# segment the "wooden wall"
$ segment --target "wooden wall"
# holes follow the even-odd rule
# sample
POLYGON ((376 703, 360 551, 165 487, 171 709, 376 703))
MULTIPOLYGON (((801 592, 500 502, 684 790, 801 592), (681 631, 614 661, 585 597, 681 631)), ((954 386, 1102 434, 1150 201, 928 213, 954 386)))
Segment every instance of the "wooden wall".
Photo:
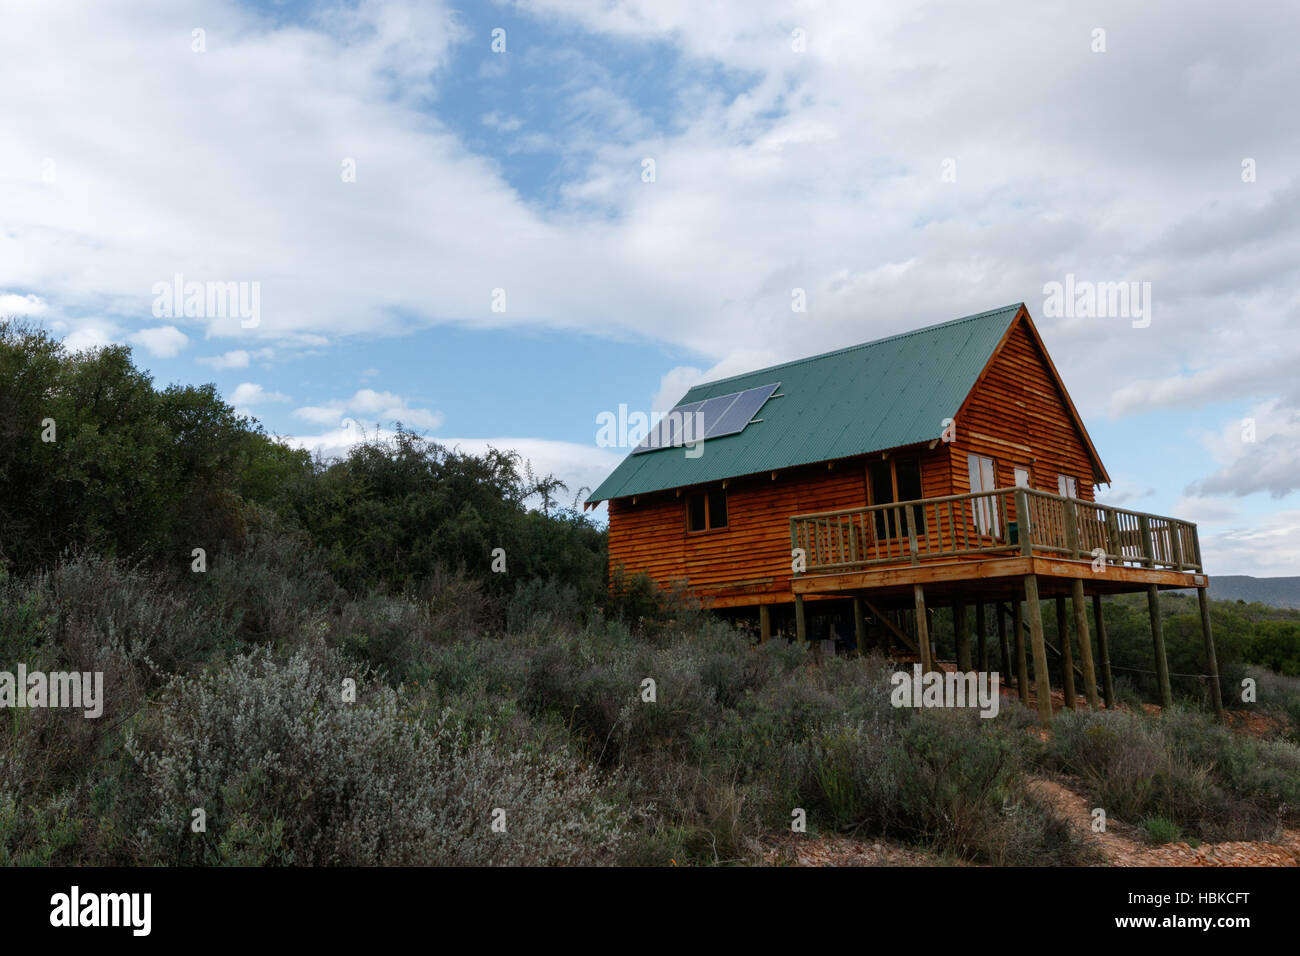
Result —
MULTIPOLYGON (((609 547, 611 568, 621 563, 630 572, 646 571, 662 585, 684 580, 701 596, 711 598, 716 606, 735 606, 793 600, 790 588, 790 517, 797 514, 863 507, 867 504, 866 457, 839 461, 829 470, 825 464, 780 471, 774 479, 767 475, 730 481, 727 488, 728 528, 714 531, 687 532, 684 499, 673 492, 640 497, 634 505, 629 497, 611 501, 609 507, 609 547)), ((924 495, 929 496, 948 493, 948 458, 941 449, 920 454, 924 495)))
POLYGON ((1042 353, 1023 320, 1017 324, 956 417, 957 439, 950 445, 951 485, 953 495, 970 491, 967 452, 994 458, 997 486, 1014 486, 1014 467, 1029 467, 1031 488, 1056 494, 1058 473, 1075 477, 1080 499, 1094 500, 1094 472, 1089 452, 1042 353))

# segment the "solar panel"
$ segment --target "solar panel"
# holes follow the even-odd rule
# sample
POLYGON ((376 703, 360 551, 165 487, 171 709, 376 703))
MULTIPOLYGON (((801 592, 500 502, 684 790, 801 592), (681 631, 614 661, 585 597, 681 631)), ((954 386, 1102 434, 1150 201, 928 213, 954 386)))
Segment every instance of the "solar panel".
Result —
POLYGON ((695 414, 706 403, 698 402, 675 407, 652 428, 644 440, 633 451, 637 453, 682 445, 686 440, 695 441, 694 434, 701 429, 696 424, 695 414))
POLYGON ((708 424, 704 438, 709 439, 742 432, 758 411, 777 389, 780 383, 775 383, 746 390, 737 394, 734 400, 724 412, 708 424))
POLYGON ((653 427, 643 442, 634 449, 634 454, 694 443, 698 441, 739 433, 750 423, 756 413, 779 387, 780 382, 674 407, 653 427))

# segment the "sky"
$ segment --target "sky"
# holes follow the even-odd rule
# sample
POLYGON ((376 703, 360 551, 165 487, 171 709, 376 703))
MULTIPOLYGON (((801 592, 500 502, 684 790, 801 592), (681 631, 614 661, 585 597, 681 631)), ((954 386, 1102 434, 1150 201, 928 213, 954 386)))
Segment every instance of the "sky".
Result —
POLYGON ((43 324, 74 349, 124 342, 160 384, 214 382, 231 403, 289 442, 330 455, 398 423, 465 450, 514 447, 581 501, 628 451, 596 444, 601 413, 666 411, 693 384, 1021 301, 1026 303, 1114 481, 1097 495, 1117 505, 1197 521, 1210 574, 1300 575, 1300 57, 1300 6, 1254 2, 797 2, 650 0, 239 2, 232 0, 0 1, 0 312, 43 324), (1077 289, 1132 282, 1149 308, 1137 318, 1116 309, 1054 308, 1050 288, 1068 283, 1077 289))

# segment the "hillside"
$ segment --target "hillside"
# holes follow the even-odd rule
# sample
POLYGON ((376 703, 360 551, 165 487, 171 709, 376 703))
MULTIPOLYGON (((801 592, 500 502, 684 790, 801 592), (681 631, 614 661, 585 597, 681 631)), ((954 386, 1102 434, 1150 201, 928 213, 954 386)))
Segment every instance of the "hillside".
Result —
POLYGON ((1231 575, 1215 576, 1211 575, 1210 595, 1217 600, 1256 602, 1275 607, 1300 609, 1300 576, 1256 577, 1245 575, 1231 575))

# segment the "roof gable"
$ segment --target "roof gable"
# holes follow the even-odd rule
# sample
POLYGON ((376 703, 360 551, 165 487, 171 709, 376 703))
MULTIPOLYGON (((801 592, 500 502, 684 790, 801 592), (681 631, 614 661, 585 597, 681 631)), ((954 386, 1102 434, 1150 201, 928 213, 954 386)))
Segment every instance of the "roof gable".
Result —
POLYGON ((1027 309, 1018 313, 1018 319, 1009 325, 1003 341, 999 343, 985 368, 978 377, 956 417, 959 419, 979 391, 979 387, 984 378, 997 363, 1006 344, 1018 327, 1023 326, 1036 356, 1052 385, 1063 410, 1071 422, 1092 464, 1094 484, 1111 484, 1111 479, 1049 353, 1027 309))
POLYGON ((588 498, 589 503, 849 457, 933 440, 941 433, 943 420, 956 414, 1024 306, 1016 304, 894 336, 696 386, 679 401, 679 405, 780 381, 780 390, 758 411, 755 421, 739 433, 705 441, 700 456, 690 459, 682 446, 629 455, 588 498))

